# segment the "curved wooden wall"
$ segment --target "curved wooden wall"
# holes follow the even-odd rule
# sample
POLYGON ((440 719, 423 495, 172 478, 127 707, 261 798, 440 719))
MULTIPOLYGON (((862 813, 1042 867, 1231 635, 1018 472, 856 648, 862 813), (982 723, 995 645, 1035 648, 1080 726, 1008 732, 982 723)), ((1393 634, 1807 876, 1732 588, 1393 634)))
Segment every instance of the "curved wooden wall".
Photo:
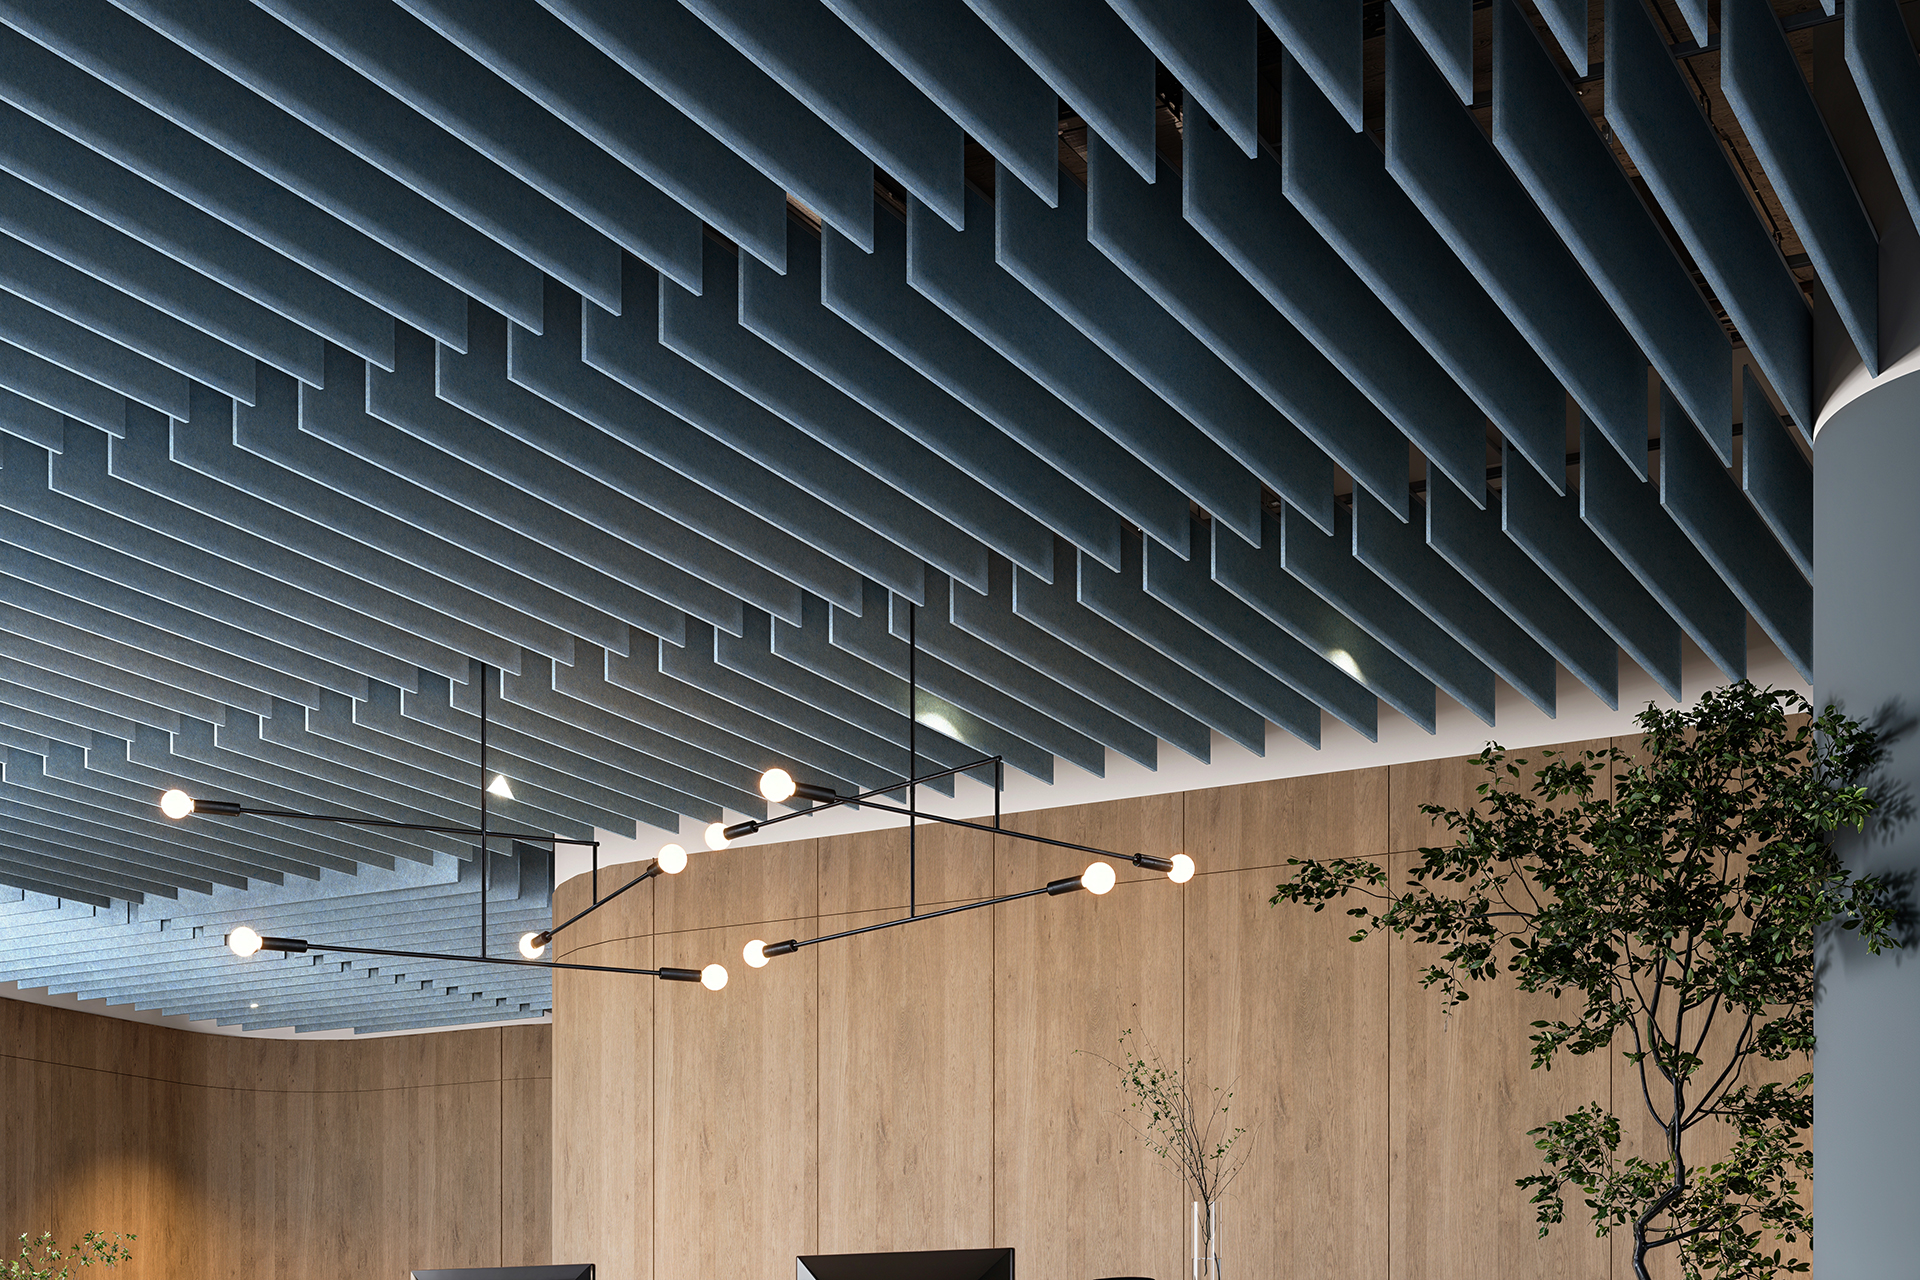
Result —
POLYGON ((0 998, 0 1225, 5 1241, 51 1229, 64 1241, 92 1228, 138 1232, 135 1264, 108 1274, 124 1280, 402 1280, 413 1267, 549 1262, 551 1039, 546 1027, 502 1028, 354 1041, 283 1041, 206 1036, 0 998))
MULTIPOLYGON (((1540 1242, 1515 1178, 1537 1166, 1526 1128, 1613 1093, 1605 1054, 1530 1072, 1524 1035, 1540 1004, 1492 986, 1447 1020, 1414 980, 1414 948, 1380 939, 1350 946, 1346 916, 1269 907, 1288 856, 1364 855, 1403 865, 1431 835, 1420 801, 1469 802, 1475 778, 1461 761, 1441 761, 1053 810, 1008 820, 1008 825, 1110 849, 1193 853, 1204 871, 1184 888, 1129 870, 1111 895, 1041 898, 804 950, 753 972, 739 960, 743 942, 828 933, 905 910, 905 833, 896 831, 696 854, 686 873, 640 887, 563 937, 568 958, 644 965, 726 963, 733 980, 725 992, 598 976, 562 976, 555 989, 555 1242, 559 1253, 598 1260, 603 1280, 669 1280, 702 1274, 789 1280, 797 1253, 1014 1245, 1028 1277, 1187 1276, 1182 1188, 1124 1132, 1112 1072, 1076 1049, 1115 1055, 1118 1032, 1131 1027, 1234 1093, 1256 1147, 1230 1203, 1226 1234, 1235 1277, 1293 1275, 1365 1280, 1537 1275, 1603 1280, 1609 1248, 1576 1223, 1540 1242)), ((920 899, 926 907, 1037 886, 1084 866, 1084 856, 972 833, 922 828, 920 899)), ((562 886, 560 916, 587 903, 584 880, 562 886)))

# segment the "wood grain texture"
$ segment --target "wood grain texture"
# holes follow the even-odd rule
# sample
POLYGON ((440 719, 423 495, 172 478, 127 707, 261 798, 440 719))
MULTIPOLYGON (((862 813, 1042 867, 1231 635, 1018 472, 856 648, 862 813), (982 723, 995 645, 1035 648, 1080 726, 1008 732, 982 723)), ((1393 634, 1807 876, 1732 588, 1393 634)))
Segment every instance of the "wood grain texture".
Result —
MULTIPOLYGON (((1420 811, 1420 804, 1429 803, 1460 809, 1470 807, 1476 799, 1475 788, 1486 779, 1485 771, 1465 756, 1391 765, 1389 808, 1390 851, 1398 853, 1448 843, 1448 833, 1420 811)), ((1545 750, 1566 753, 1606 749, 1610 740, 1595 739, 1517 749, 1510 753, 1512 761, 1526 760, 1537 770, 1545 750)), ((1596 795, 1611 794, 1610 777, 1596 791, 1596 795)))
POLYGON ((1304 860, 1378 856, 1388 852, 1388 768, 1384 767, 1245 784, 1186 793, 1185 804, 1187 850, 1203 873, 1258 867, 1284 867, 1290 857, 1304 860))
POLYGON ((1229 1090, 1231 1123, 1247 1128, 1248 1160, 1226 1199, 1222 1249, 1233 1275, 1267 1274, 1261 1260, 1287 1258, 1292 1274, 1382 1280, 1388 1275, 1388 1084, 1387 949, 1384 941, 1361 947, 1345 941, 1351 925, 1343 913, 1271 908, 1274 873, 1261 869, 1197 875, 1184 889, 1186 948, 1186 1052, 1205 1087, 1229 1090))
MULTIPOLYGON (((600 1263, 608 1280, 648 1280, 653 1274, 654 1003, 658 980, 592 972, 554 971, 555 1009, 592 1010, 594 1016, 556 1017, 554 1027, 551 1190, 552 1248, 554 1260, 600 1263)), ((593 944, 567 953, 585 962, 637 967, 654 967, 654 938, 647 936, 593 944)), ((626 909, 650 920, 651 912, 643 903, 626 909)))
MULTIPOLYGON (((887 929, 819 948, 819 1247, 822 1253, 988 1247, 993 1243, 993 972, 981 959, 992 952, 993 919, 985 908, 924 924, 887 929)), ((821 931, 832 932, 898 917, 895 911, 820 918, 821 931)))
MULTIPOLYGON (((1438 956, 1440 949, 1389 935, 1359 945, 1389 948, 1387 995, 1390 1013, 1392 1275, 1405 1280, 1534 1274, 1573 1280, 1605 1280, 1608 1274, 1607 1246, 1576 1221, 1538 1240, 1533 1208, 1514 1180, 1539 1170, 1538 1155, 1525 1131, 1592 1102, 1611 1105, 1609 1054, 1568 1058, 1550 1071, 1530 1069, 1530 1022, 1554 1015, 1554 1000, 1521 992, 1505 980, 1473 984, 1470 999, 1448 1014, 1435 993, 1418 985, 1418 974, 1438 956)), ((1418 855, 1396 854, 1389 860, 1396 884, 1418 855)))
POLYGON ((416 1266, 497 1264, 512 1247, 516 1260, 546 1260, 550 1237, 546 1163, 552 1145, 545 1099, 544 1029, 489 1029, 361 1041, 293 1042, 206 1036, 0 999, 0 1229, 9 1237, 51 1229, 64 1239, 95 1228, 139 1234, 127 1280, 224 1276, 291 1280, 394 1276, 416 1266), (506 1080, 509 1063, 524 1078, 506 1080))
MULTIPOLYGON (((909 860, 907 834, 903 828, 830 837, 819 840, 819 912, 840 914, 876 910, 906 910, 909 899, 909 860)), ((990 897, 993 881, 993 835, 957 828, 922 823, 917 833, 914 858, 916 899, 922 908, 990 897)))
MULTIPOLYGON (((1112 1068, 1080 1050, 1117 1057, 1117 1037, 1127 1029, 1177 1055, 1183 1041, 1181 896, 1162 876, 1122 866, 1119 885, 1102 898, 1082 892, 1033 898, 993 908, 995 1160, 994 1234, 1018 1250, 1022 1269, 1044 1276, 1173 1275, 1180 1271, 1183 1225, 1179 1179, 1127 1134, 1112 1068)), ((1183 844, 1181 796, 1163 796, 1023 814, 1010 824, 1035 833, 1121 851, 1166 854, 1183 844)), ((996 838, 996 893, 1033 888, 1081 870, 1087 855, 996 838)))
MULTIPOLYGON (((656 1277, 724 1275, 752 1280, 788 1280, 797 1254, 815 1251, 818 1221, 817 951, 807 948, 748 975, 738 961, 727 966, 737 976, 723 993, 713 994, 696 985, 663 984, 655 999, 654 1221, 663 1225, 654 1245, 656 1277)), ((670 934, 670 940, 693 957, 712 956, 741 936, 737 928, 670 934)), ((811 937, 812 917, 761 922, 777 937, 811 937)), ((625 1280, 622 1272, 609 1270, 607 1280, 625 1280)))

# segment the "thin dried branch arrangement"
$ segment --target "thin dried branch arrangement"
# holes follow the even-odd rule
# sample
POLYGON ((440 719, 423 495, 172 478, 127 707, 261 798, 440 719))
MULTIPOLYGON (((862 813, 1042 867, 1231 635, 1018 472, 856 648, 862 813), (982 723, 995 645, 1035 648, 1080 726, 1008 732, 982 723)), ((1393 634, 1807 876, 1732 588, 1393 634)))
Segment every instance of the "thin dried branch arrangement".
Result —
POLYGON ((1232 1085, 1201 1090, 1190 1080, 1191 1060, 1172 1067, 1149 1041, 1142 1051, 1131 1028, 1119 1034, 1120 1062, 1082 1050, 1115 1070, 1126 1102, 1122 1118, 1136 1138, 1159 1159, 1177 1168, 1193 1197, 1205 1205, 1214 1203, 1243 1167, 1250 1149, 1240 1143, 1249 1129, 1231 1124, 1232 1085))
POLYGON ((1749 1063, 1812 1056, 1817 943, 1828 929, 1856 930, 1870 952, 1896 946, 1897 895, 1887 880, 1851 876, 1831 847, 1836 830, 1861 827, 1873 806, 1866 783, 1882 755, 1875 731, 1829 707, 1817 717, 1799 695, 1740 683, 1707 693, 1692 710, 1642 712, 1642 751, 1541 752, 1535 767, 1493 745, 1475 759, 1488 776, 1468 810, 1423 804, 1422 810, 1456 837, 1452 846, 1424 849, 1404 888, 1393 890, 1376 862, 1301 862, 1271 900, 1324 907, 1351 892, 1373 900, 1347 912, 1359 922, 1355 942, 1382 928, 1441 950, 1421 976, 1449 1008, 1467 999, 1472 983, 1507 975, 1523 990, 1572 999, 1579 1012, 1533 1023, 1531 1065, 1549 1068, 1557 1056, 1618 1048, 1638 1074, 1638 1098, 1662 1135, 1657 1150, 1624 1152, 1620 1119, 1598 1103, 1531 1130, 1544 1168, 1518 1184, 1531 1190, 1541 1234, 1563 1221, 1568 1188, 1579 1189, 1598 1234, 1631 1225, 1636 1276, 1646 1280, 1648 1253, 1671 1247, 1685 1277, 1764 1278, 1808 1269, 1806 1262, 1760 1248, 1763 1230, 1785 1244, 1811 1238, 1812 1218, 1801 1194, 1812 1156, 1800 1139, 1812 1123, 1811 1070, 1784 1084, 1742 1081, 1749 1063), (1687 1135, 1708 1121, 1732 1127, 1732 1154, 1707 1168, 1689 1167, 1687 1135))

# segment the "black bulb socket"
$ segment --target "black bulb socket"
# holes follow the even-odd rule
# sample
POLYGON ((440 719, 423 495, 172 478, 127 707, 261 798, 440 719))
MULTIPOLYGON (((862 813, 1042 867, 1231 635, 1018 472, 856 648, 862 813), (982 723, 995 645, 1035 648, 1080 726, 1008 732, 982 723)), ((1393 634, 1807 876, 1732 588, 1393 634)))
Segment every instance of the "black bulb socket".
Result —
POLYGON ((801 782, 795 784, 795 798, 822 805, 838 802, 841 797, 831 788, 815 784, 801 782))
POLYGON ((1083 888, 1081 876, 1077 875, 1071 877, 1055 880, 1048 884, 1045 891, 1050 896, 1057 896, 1079 890, 1083 888))
POLYGON ((279 937, 263 936, 261 940, 261 950, 288 953, 306 953, 309 949, 309 943, 305 940, 279 937))
POLYGON ((239 815, 243 811, 241 805, 237 802, 225 800, 194 799, 193 813, 215 815, 239 815))
POLYGON ((790 939, 782 942, 767 944, 763 947, 762 952, 764 956, 769 958, 792 954, 799 950, 801 944, 796 940, 790 939))
POLYGON ((730 841, 757 833, 760 828, 760 822, 749 820, 723 828, 723 837, 730 841))
POLYGON ((658 979, 665 981, 692 982, 700 982, 702 974, 700 970, 680 968, 662 967, 658 972, 658 979))
POLYGON ((1171 872, 1173 868, 1173 863, 1171 859, 1142 853, 1137 853, 1131 856, 1131 863, 1136 867, 1163 873, 1171 872))

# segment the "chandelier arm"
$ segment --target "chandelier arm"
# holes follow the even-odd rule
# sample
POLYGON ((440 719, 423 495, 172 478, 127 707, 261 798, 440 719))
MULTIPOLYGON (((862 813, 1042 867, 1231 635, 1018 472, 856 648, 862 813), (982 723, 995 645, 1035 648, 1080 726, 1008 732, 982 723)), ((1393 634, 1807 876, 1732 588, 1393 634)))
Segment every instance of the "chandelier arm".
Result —
POLYGON ((1051 885, 930 912, 921 913, 795 942, 795 948, 827 942, 903 925, 923 922, 954 914, 1050 893, 1051 885))
POLYGON ((305 942, 307 953, 337 953, 401 958, 466 962, 508 966, 605 972, 659 977, 662 970, 585 964, 570 962, 521 960, 498 957, 432 953, 338 945, 316 942, 305 942))

